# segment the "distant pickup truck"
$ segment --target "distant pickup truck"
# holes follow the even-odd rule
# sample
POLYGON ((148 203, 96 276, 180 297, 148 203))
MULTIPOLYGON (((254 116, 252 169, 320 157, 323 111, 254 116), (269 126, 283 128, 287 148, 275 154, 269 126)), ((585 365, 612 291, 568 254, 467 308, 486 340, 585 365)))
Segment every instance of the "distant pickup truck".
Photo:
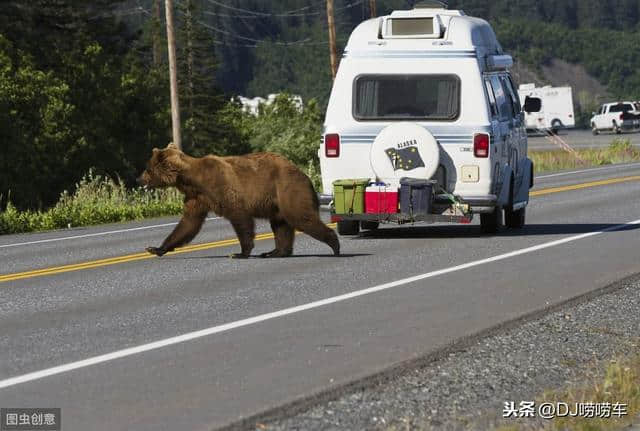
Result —
POLYGON ((619 134, 626 130, 636 131, 640 130, 640 113, 639 106, 633 102, 617 102, 602 105, 598 112, 594 113, 590 121, 591 128, 594 135, 598 135, 602 131, 612 131, 619 134))

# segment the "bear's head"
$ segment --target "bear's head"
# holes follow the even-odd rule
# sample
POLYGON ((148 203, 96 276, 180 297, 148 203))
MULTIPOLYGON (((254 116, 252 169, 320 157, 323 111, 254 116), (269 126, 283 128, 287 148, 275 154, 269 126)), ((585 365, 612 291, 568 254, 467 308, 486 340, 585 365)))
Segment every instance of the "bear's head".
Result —
POLYGON ((138 184, 152 188, 167 187, 175 186, 179 176, 187 167, 184 153, 178 149, 178 147, 171 142, 165 149, 160 149, 154 148, 152 152, 152 157, 147 163, 145 170, 137 180, 138 184))

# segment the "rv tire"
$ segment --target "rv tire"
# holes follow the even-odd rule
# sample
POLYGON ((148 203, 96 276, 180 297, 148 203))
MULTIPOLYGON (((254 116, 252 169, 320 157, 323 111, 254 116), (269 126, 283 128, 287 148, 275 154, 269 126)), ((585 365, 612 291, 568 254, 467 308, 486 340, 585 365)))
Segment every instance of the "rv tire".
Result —
POLYGON ((493 213, 481 214, 481 229, 482 233, 487 234, 495 234, 498 232, 503 220, 502 219, 503 212, 500 208, 496 207, 493 213))
POLYGON ((513 229, 521 229, 525 226, 526 220, 526 207, 515 211, 510 208, 505 209, 505 223, 508 228, 513 229))

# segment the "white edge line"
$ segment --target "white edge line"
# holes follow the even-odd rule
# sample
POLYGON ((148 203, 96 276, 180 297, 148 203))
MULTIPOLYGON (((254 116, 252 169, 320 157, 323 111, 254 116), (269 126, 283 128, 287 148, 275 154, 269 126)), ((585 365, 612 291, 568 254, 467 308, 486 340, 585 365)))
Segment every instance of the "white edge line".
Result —
POLYGON ((598 171, 611 170, 629 167, 633 167, 640 166, 640 163, 632 163, 630 164, 626 164, 610 166, 599 168, 589 168, 581 170, 552 174, 534 177, 537 179, 550 178, 554 177, 570 175, 584 173, 596 172, 598 171))
MULTIPOLYGON (((31 245, 75 239, 86 238, 114 234, 137 231, 157 228, 177 225, 179 222, 168 223, 148 226, 144 226, 136 228, 125 229, 110 231, 66 237, 54 238, 49 239, 2 245, 0 245, 0 248, 7 248, 27 245, 31 245)), ((220 217, 213 217, 205 219, 208 221, 220 219, 220 217)))
POLYGON ((614 226, 606 229, 582 234, 518 250, 492 257, 403 279, 301 305, 264 314, 161 340, 66 364, 30 373, 0 381, 0 389, 6 388, 51 376, 153 350, 228 331, 239 328, 340 302, 386 290, 411 283, 499 261, 599 235, 603 233, 619 230, 625 227, 640 224, 640 220, 614 226))

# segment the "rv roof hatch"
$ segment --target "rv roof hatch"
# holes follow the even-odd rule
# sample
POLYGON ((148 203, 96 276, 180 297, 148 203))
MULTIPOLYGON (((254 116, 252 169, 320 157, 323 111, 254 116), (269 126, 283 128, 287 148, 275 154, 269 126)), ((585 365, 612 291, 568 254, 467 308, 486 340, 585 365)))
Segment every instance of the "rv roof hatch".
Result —
POLYGON ((391 16, 384 18, 382 29, 382 35, 384 39, 414 39, 425 38, 436 39, 442 37, 444 28, 441 20, 438 15, 433 15, 414 14, 402 16, 391 16))
POLYGON ((414 6, 415 9, 448 9, 448 5, 447 3, 443 1, 433 0, 426 0, 419 3, 414 6))

